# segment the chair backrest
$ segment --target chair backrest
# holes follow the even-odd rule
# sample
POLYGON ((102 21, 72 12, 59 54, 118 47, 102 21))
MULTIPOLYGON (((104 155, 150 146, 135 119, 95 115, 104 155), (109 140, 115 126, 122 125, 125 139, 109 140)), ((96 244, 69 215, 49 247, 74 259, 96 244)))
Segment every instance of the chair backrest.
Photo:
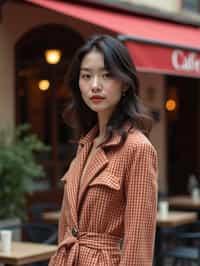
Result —
POLYGON ((34 222, 42 222, 42 216, 43 212, 48 211, 60 210, 59 209, 59 205, 55 203, 51 202, 47 202, 43 203, 34 203, 29 209, 30 214, 31 216, 31 220, 34 222))
POLYGON ((28 223, 22 225, 22 228, 24 239, 25 240, 33 242, 41 243, 56 244, 57 242, 57 228, 54 226, 49 224, 39 223, 28 223))

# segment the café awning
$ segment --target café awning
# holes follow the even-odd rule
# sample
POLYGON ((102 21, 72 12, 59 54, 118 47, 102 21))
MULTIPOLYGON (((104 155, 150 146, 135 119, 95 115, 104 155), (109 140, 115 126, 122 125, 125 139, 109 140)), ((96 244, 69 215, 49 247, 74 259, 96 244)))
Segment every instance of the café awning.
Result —
POLYGON ((139 71, 148 72, 172 74, 184 76, 190 76, 200 78, 200 30, 194 27, 172 23, 144 17, 116 12, 103 9, 68 3, 61 2, 50 0, 24 0, 27 2, 52 10, 79 20, 88 22, 106 29, 110 30, 118 35, 128 48, 137 68, 139 71))

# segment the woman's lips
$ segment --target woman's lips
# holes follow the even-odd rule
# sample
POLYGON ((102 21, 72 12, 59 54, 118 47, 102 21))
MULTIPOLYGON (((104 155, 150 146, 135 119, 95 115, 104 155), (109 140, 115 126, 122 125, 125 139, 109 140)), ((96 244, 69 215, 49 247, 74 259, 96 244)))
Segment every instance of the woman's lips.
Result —
POLYGON ((102 97, 98 96, 94 96, 90 98, 93 103, 99 103, 103 101, 105 99, 102 97))

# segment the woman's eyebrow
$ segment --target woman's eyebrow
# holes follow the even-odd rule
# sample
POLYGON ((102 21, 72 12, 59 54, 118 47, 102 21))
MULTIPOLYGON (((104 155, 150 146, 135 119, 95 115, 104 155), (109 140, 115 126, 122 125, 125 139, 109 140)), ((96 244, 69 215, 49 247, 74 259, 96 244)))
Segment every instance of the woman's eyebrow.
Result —
POLYGON ((88 68, 83 67, 85 68, 80 68, 81 71, 92 71, 90 70, 92 69, 88 68))

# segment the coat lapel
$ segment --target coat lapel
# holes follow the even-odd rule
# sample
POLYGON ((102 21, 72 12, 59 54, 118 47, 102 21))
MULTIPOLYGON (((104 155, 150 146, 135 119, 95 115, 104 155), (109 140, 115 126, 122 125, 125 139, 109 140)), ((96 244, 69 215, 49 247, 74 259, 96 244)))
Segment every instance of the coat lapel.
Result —
POLYGON ((80 206, 80 202, 81 202, 83 198, 88 186, 98 173, 104 169, 108 163, 108 160, 106 155, 103 149, 101 148, 99 148, 95 155, 91 160, 87 168, 85 171, 83 178, 83 181, 81 186, 79 190, 79 195, 78 199, 77 210, 78 210, 80 206))
POLYGON ((90 130, 88 134, 83 138, 80 141, 76 156, 65 176, 61 180, 66 180, 67 184, 66 188, 67 198, 69 199, 68 202, 69 207, 72 221, 75 226, 78 227, 77 212, 77 207, 79 191, 79 185, 80 179, 86 160, 92 144, 92 140, 94 137, 96 133, 97 129, 97 127, 95 127, 91 130, 90 130))
MULTIPOLYGON (((94 156, 89 163, 85 172, 83 178, 82 176, 83 180, 81 187, 79 189, 78 201, 77 206, 77 212, 83 199, 89 185, 98 174, 106 167, 109 162, 109 161, 106 154, 106 149, 109 147, 111 147, 119 145, 121 138, 118 134, 114 134, 111 139, 102 145, 98 150, 94 156)), ((94 135, 93 134, 93 138, 90 139, 90 144, 91 146, 94 139, 94 135)), ((87 157, 86 157, 84 164, 84 166, 87 158, 87 157)))

